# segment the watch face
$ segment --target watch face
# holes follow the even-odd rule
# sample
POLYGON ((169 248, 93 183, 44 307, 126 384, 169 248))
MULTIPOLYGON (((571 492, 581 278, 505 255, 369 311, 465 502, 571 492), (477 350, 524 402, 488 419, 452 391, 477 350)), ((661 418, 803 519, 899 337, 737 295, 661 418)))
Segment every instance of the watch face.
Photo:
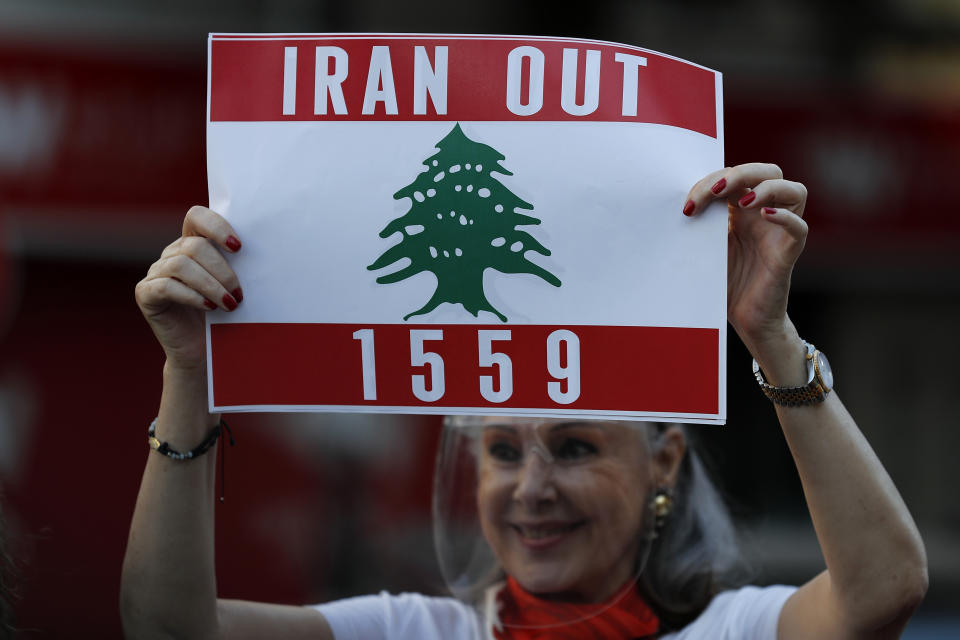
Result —
POLYGON ((817 368, 821 379, 826 388, 825 391, 830 391, 833 387, 833 374, 829 363, 826 357, 822 352, 818 352, 817 357, 817 368))

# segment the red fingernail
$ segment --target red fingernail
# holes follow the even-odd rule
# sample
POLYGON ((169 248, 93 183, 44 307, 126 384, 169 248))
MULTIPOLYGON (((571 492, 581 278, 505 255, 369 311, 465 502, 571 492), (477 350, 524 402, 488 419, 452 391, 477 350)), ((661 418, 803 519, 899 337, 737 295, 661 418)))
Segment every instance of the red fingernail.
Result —
POLYGON ((223 305, 230 311, 234 311, 237 307, 237 303, 235 299, 229 294, 224 294, 222 299, 223 305))
POLYGON ((216 304, 211 301, 207 299, 204 299, 204 304, 208 309, 213 310, 214 310, 218 308, 216 304))
POLYGON ((714 194, 718 194, 724 190, 727 184, 726 178, 722 178, 714 184, 711 188, 711 190, 714 194))
POLYGON ((756 196, 755 192, 751 191, 740 199, 738 203, 740 207, 746 207, 755 200, 756 196))
POLYGON ((683 210, 683 214, 687 216, 691 216, 695 208, 695 204, 692 200, 688 200, 684 206, 683 210))
POLYGON ((230 234, 225 240, 225 244, 230 251, 235 252, 239 251, 242 245, 238 238, 230 234))
POLYGON ((243 293, 241 287, 237 287, 232 293, 232 294, 238 304, 243 301, 243 293))
POLYGON ((776 213, 777 212, 775 208, 769 207, 763 207, 762 209, 763 213, 765 213, 771 215, 776 213))

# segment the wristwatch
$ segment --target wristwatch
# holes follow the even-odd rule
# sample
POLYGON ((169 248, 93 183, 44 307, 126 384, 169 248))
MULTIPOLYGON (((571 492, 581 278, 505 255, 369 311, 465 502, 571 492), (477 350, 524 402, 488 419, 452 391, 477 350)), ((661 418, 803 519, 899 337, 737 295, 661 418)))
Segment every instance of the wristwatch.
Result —
POLYGON ((806 350, 806 362, 808 377, 806 385, 798 387, 776 387, 767 383, 755 358, 752 364, 754 374, 763 392, 773 403, 784 406, 798 406, 809 405, 823 402, 826 396, 833 388, 833 373, 826 356, 812 345, 804 341, 803 343, 806 350))

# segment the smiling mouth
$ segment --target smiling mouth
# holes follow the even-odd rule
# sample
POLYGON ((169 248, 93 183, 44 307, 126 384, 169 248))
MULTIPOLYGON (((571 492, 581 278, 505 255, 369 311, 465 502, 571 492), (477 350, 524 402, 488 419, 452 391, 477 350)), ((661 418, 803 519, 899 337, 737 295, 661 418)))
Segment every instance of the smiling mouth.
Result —
POLYGON ((585 521, 577 521, 572 523, 551 523, 535 525, 511 524, 515 531, 517 531, 522 538, 532 541, 546 541, 559 538, 579 528, 585 524, 585 521))

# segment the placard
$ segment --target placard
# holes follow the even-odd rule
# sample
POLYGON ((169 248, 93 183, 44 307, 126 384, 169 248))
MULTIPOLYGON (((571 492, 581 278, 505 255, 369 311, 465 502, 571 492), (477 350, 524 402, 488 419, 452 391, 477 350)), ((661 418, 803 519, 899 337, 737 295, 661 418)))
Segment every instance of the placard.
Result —
POLYGON ((343 411, 560 416, 722 423, 725 419, 726 213, 721 206, 690 219, 681 214, 688 190, 699 178, 723 166, 721 76, 709 69, 646 49, 597 41, 539 37, 370 34, 268 35, 212 34, 209 41, 208 164, 210 207, 230 220, 244 244, 230 259, 245 292, 237 311, 207 314, 210 411, 343 411))

